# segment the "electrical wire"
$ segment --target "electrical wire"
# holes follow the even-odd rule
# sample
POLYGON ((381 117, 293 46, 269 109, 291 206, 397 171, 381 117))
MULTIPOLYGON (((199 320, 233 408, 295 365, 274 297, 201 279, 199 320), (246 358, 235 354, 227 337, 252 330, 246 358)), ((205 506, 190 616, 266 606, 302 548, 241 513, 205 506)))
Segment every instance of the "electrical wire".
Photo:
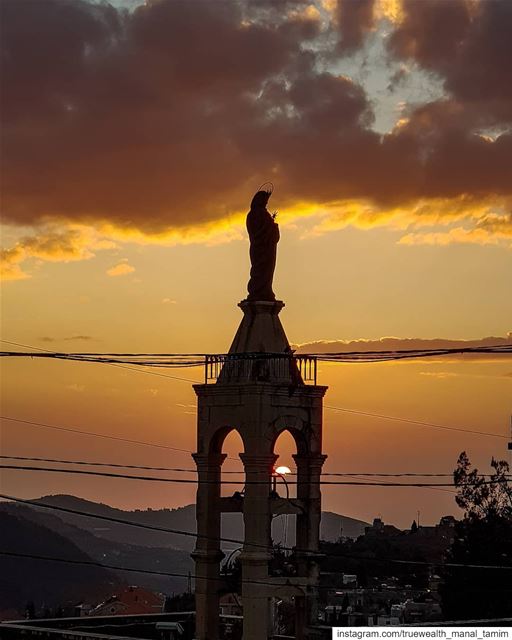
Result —
MULTIPOLYGON (((62 507, 57 505, 49 505, 38 501, 25 499, 5 494, 0 494, 0 498, 22 504, 45 509, 52 510, 64 513, 86 517, 114 523, 157 532, 166 533, 205 540, 227 542, 235 544, 244 544, 243 541, 225 537, 218 538, 199 534, 192 532, 146 524, 115 517, 92 513, 66 507, 62 507)), ((268 550, 268 545, 251 544, 254 546, 268 550)))
MULTIPOLYGON (((34 421, 21 419, 10 416, 0 415, 0 420, 6 420, 39 427, 98 437, 126 442, 133 444, 138 444, 189 453, 193 451, 160 444, 128 439, 126 438, 82 430, 34 421)), ((508 436, 489 432, 484 432, 420 421, 411 419, 372 413, 328 405, 324 405, 327 409, 381 419, 385 419, 405 423, 409 423, 419 426, 434 428, 440 430, 456 431, 478 435, 508 439, 508 436)), ((370 474, 350 474, 353 475, 372 475, 370 474)), ((135 369, 136 373, 140 370, 135 369)), ((146 372, 152 374, 155 372, 146 372)))
MULTIPOLYGON (((120 368, 133 371, 140 373, 144 373, 148 375, 154 375, 159 377, 163 377, 191 383, 199 383, 200 381, 192 379, 169 375, 152 371, 146 371, 142 369, 121 365, 123 364, 109 363, 105 363, 120 368)), ((29 349, 34 349, 40 352, 49 354, 53 353, 49 350, 41 348, 10 341, 0 339, 0 342, 2 342, 29 349)))
MULTIPOLYGON (((142 569, 131 567, 112 565, 95 561, 78 560, 68 559, 52 556, 47 556, 0 550, 0 555, 10 557, 47 561, 76 565, 91 566, 117 571, 139 573, 149 575, 156 575, 169 577, 190 578, 197 580, 208 580, 216 582, 221 582, 226 578, 220 573, 218 577, 204 576, 197 576, 194 574, 188 574, 142 569)), ((504 569, 512 570, 512 567, 508 567, 499 565, 479 565, 446 563, 442 563, 444 566, 483 569, 504 569)), ((312 585, 309 583, 300 583, 291 578, 292 582, 287 577, 282 578, 282 586, 293 586, 299 588, 313 588, 320 589, 320 585, 312 585)), ((275 578, 271 581, 253 580, 241 578, 240 582, 243 584, 257 584, 267 586, 272 585, 278 587, 281 583, 276 583, 275 578)), ((387 562, 404 563, 416 565, 437 565, 437 563, 414 561, 384 560, 387 562)), ((328 589, 333 587, 324 587, 328 589)))
MULTIPOLYGON (((1 357, 11 357, 51 358, 78 361, 112 363, 119 363, 151 367, 195 367, 204 365, 208 357, 212 357, 221 362, 226 358, 243 359, 274 358, 291 357, 281 353, 214 354, 196 353, 119 353, 71 352, 58 352, 37 348, 36 352, 22 352, 6 351, 0 352, 1 357)), ((437 357, 456 354, 512 354, 512 344, 502 344, 476 347, 464 347, 441 349, 363 351, 312 353, 303 353, 291 356, 295 358, 312 358, 321 362, 343 362, 347 363, 368 362, 380 362, 414 358, 437 357)), ((27 345, 5 340, 0 341, 25 348, 34 348, 27 345)))
MULTIPOLYGON (((156 467, 137 465, 126 465, 114 463, 107 463, 80 461, 33 457, 0 455, 0 459, 5 459, 29 461, 46 462, 65 464, 92 466, 103 466, 117 468, 138 469, 156 471, 167 471, 187 473, 197 473, 196 469, 156 467)), ((400 477, 404 476, 425 477, 452 477, 453 474, 364 474, 334 473, 322 473, 321 476, 330 476, 349 477, 357 480, 361 479, 368 480, 368 476, 377 477, 400 477)), ((422 488, 433 490, 442 491, 447 493, 456 494, 456 491, 435 486, 427 486, 422 488)), ((244 476, 245 470, 236 471, 228 470, 223 470, 221 474, 226 474, 244 476)), ((298 475, 291 471, 290 475, 298 475)), ((511 478, 512 476, 506 476, 504 477, 511 478)), ((244 482, 241 478, 239 482, 244 482)))
POLYGON ((323 405, 326 409, 376 418, 389 420, 411 424, 418 426, 428 427, 437 429, 467 433, 469 434, 508 439, 509 436, 490 432, 485 432, 459 427, 454 427, 410 419, 356 410, 343 408, 329 405, 323 405))
MULTIPOLYGON (((165 471, 187 473, 197 473, 197 469, 187 468, 160 467, 111 463, 91 461, 75 460, 69 460, 49 458, 35 457, 0 455, 0 459, 6 459, 26 461, 48 462, 62 464, 109 467, 158 471, 165 471)), ((244 470, 236 471, 229 471, 222 471, 223 474, 244 474, 244 470)))
MULTIPOLYGON (((508 436, 500 434, 444 425, 400 417, 386 415, 328 405, 323 405, 326 409, 370 417, 394 421, 443 430, 467 433, 490 437, 497 437, 508 440, 508 436)), ((200 381, 163 374, 132 367, 123 366, 118 364, 108 362, 105 364, 110 364, 136 372, 145 373, 151 375, 156 375, 193 383, 198 383, 200 381)), ((488 352, 487 349, 497 349, 499 353, 512 353, 512 344, 492 347, 483 347, 469 348, 461 350, 456 350, 453 352, 473 352, 477 351, 488 352)), ((0 339, 0 342, 3 342, 26 348, 36 349, 47 354, 55 353, 48 350, 19 343, 0 339)), ((170 357, 178 356, 180 357, 190 355, 197 357, 206 354, 159 354, 162 356, 168 355, 170 357)), ((31 354, 15 352, 10 352, 14 355, 28 355, 41 356, 41 354, 31 354)), ((411 350, 395 352, 400 354, 407 353, 411 353, 411 350)), ((374 354, 384 353, 375 351, 376 352, 363 352, 374 354)), ((454 350, 435 350, 436 352, 441 351, 448 351, 452 352, 454 350)), ((136 354, 115 354, 118 355, 138 355, 136 354)), ((322 354, 325 355, 340 355, 338 354, 322 354)), ((360 352, 350 352, 352 355, 360 352)), ((7 355, 3 351, 0 355, 7 355)), ((312 355, 310 354, 303 354, 306 356, 312 355)), ((92 355, 102 355, 100 354, 89 354, 92 355)), ((152 355, 150 354, 140 354, 143 355, 152 355)))
MULTIPOLYGON (((198 484, 197 480, 182 478, 168 478, 123 474, 85 470, 27 466, 1 464, 0 469, 21 471, 40 472, 63 473, 96 476, 144 481, 186 484, 198 484)), ((327 481, 321 480, 317 482, 308 481, 308 484, 315 485, 358 486, 389 487, 453 487, 454 483, 419 483, 383 482, 361 481, 327 481)), ((202 481, 201 484, 240 485, 240 480, 221 480, 219 481, 202 481)), ((268 481, 247 481, 243 480, 243 485, 266 485, 268 481)), ((287 481, 287 485, 301 485, 301 481, 287 481)), ((494 480, 485 480, 478 484, 491 484, 495 482, 494 480)), ((268 483, 272 479, 269 473, 268 483)))
POLYGON ((461 347, 441 349, 417 349, 372 351, 334 352, 298 354, 316 358, 318 361, 327 362, 346 362, 350 363, 363 362, 382 362, 394 360, 409 359, 415 359, 429 357, 435 357, 458 354, 508 354, 512 353, 512 343, 507 344, 473 347, 461 347))
MULTIPOLYGON (((47 556, 0 550, 0 555, 11 557, 30 559, 63 563, 76 565, 93 566, 118 571, 129 572, 170 577, 188 578, 192 578, 196 580, 208 580, 216 582, 222 582, 226 578, 220 573, 218 577, 202 576, 198 576, 191 574, 168 572, 113 565, 90 560, 80 560, 68 559, 52 556, 47 556)), ((254 584, 268 586, 276 583, 268 581, 245 579, 241 578, 241 582, 247 584, 254 584)), ((312 586, 305 583, 292 582, 289 586, 296 586, 297 588, 312 586)), ((286 578, 283 578, 283 586, 287 585, 286 578)))
POLYGON ((154 447, 186 453, 190 453, 188 449, 183 449, 161 444, 125 438, 123 437, 82 430, 50 424, 16 418, 9 416, 0 416, 0 420, 4 420, 50 429, 73 433, 81 435, 100 437, 106 439, 125 442, 131 444, 135 444, 154 447))
POLYGON ((196 384, 200 384, 201 381, 193 379, 180 377, 167 374, 160 373, 153 371, 149 371, 142 369, 124 365, 115 363, 105 363, 118 368, 129 370, 144 374, 167 378, 191 383, 196 384))
MULTIPOLYGON (((272 551, 272 546, 255 543, 249 543, 231 538, 202 535, 193 532, 189 532, 150 525, 97 514, 90 513, 54 505, 50 505, 3 494, 0 494, 0 498, 40 508, 48 509, 115 523, 139 528, 168 533, 218 542, 227 542, 240 545, 247 544, 248 547, 259 548, 272 551)), ((332 556, 349 558, 353 560, 366 560, 376 562, 386 562, 411 565, 461 568, 494 569, 512 570, 512 566, 500 565, 483 565, 463 563, 438 562, 381 558, 370 556, 356 556, 337 552, 332 556)), ((282 550, 300 553, 311 553, 311 550, 304 550, 299 548, 281 547, 282 550)), ((321 551, 317 554, 323 555, 321 551)))
MULTIPOLYGON (((197 473, 197 469, 192 468, 170 467, 159 467, 139 465, 92 461, 59 459, 51 458, 7 455, 0 455, 0 459, 4 459, 26 461, 47 462, 63 464, 94 466, 161 471, 166 471, 184 473, 197 473)), ((323 472, 319 475, 329 477, 349 477, 356 478, 359 476, 367 478, 373 477, 453 477, 453 473, 425 473, 401 472, 397 473, 353 472, 323 472)), ((243 469, 238 471, 228 470, 222 470, 222 474, 234 474, 238 475, 246 473, 243 469)), ((491 477, 491 474, 481 474, 481 477, 491 477)), ((297 475, 295 471, 291 471, 289 475, 297 475)), ((505 475, 506 478, 512 478, 512 476, 505 475)))
MULTIPOLYGON (((165 375, 124 366, 125 363, 140 366, 175 366, 183 367, 198 366, 203 363, 197 360, 192 361, 184 359, 184 356, 201 356, 205 354, 61 354, 40 349, 50 355, 32 354, 22 354, 11 352, 1 352, 0 356, 9 356, 52 357, 93 362, 102 362, 135 371, 191 382, 197 381, 165 375), (182 358, 171 363, 157 362, 148 362, 142 363, 136 360, 117 362, 110 361, 109 357, 128 356, 144 357, 148 356, 182 358), (92 358, 99 357, 103 358, 107 355, 106 359, 98 360, 92 358)), ((451 353, 512 353, 512 346, 468 349, 436 350, 419 352, 415 351, 393 352, 371 352, 371 360, 367 360, 369 353, 354 352, 341 354, 306 354, 316 356, 319 360, 327 362, 346 362, 348 356, 357 358, 353 361, 372 361, 377 362, 394 359, 425 357, 436 355, 447 355, 451 353)), ((341 411, 435 428, 503 438, 508 438, 502 435, 451 427, 418 421, 346 409, 338 407, 325 406, 331 410, 341 411)), ((192 480, 147 477, 85 471, 31 467, 22 467, 11 465, 2 465, 1 468, 70 473, 77 473, 153 481, 180 482, 196 482, 192 480)), ((172 447, 89 432, 86 432, 6 417, 5 419, 39 426, 112 439, 187 452, 189 451, 172 447)), ((12 554, 8 552, 0 552, 4 555, 13 555, 38 559, 83 564, 93 564, 117 570, 147 573, 157 573, 161 575, 175 575, 179 577, 189 577, 184 574, 174 574, 158 572, 151 572, 130 568, 117 567, 82 561, 75 561, 25 554, 12 554)), ((420 486, 429 488, 454 485, 440 484, 436 485, 420 483, 409 484, 401 483, 343 482, 327 482, 321 481, 320 484, 385 486, 420 486)), ((452 563, 442 563, 446 566, 459 566, 480 568, 493 568, 512 569, 512 567, 473 565, 463 565, 452 563)), ((437 564, 417 561, 383 560, 385 561, 412 564, 437 564)), ((66 461, 75 464, 95 464, 103 466, 122 466, 102 463, 88 463, 81 461, 66 461)), ((121 465, 127 468, 150 468, 131 465, 121 465)), ((393 475, 391 474, 342 474, 347 475, 393 475)), ((153 468, 153 470, 172 470, 168 468, 153 468)), ((221 484, 238 484, 230 481, 221 484)), ((10 343, 19 346, 27 346, 17 343, 10 343)), ((414 474, 393 474, 397 476, 414 474)), ((445 474, 427 474, 440 476, 445 474)), ((190 534, 196 538, 198 534, 190 534)), ((343 475, 334 473, 328 475, 343 475)), ((227 539, 231 542, 241 542, 227 539)), ((66 462, 53 460, 53 462, 66 462)))
MULTIPOLYGON (((439 491, 452 494, 456 494, 457 492, 456 490, 450 489, 442 488, 438 486, 429 486, 427 487, 420 487, 425 489, 439 491)), ((348 476, 354 478, 359 480, 362 476, 365 480, 369 478, 368 477, 361 474, 359 476, 353 475, 348 476)), ((453 477, 453 474, 451 474, 451 477, 453 477)))

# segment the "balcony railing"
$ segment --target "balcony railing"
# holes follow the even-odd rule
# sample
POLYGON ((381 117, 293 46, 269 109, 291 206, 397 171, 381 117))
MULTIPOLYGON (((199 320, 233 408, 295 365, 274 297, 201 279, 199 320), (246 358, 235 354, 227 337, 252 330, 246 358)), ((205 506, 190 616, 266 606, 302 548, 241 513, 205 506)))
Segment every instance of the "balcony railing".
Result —
POLYGON ((205 364, 205 384, 213 383, 278 382, 290 384, 304 384, 308 382, 317 385, 317 359, 313 356, 304 356, 292 354, 244 353, 238 354, 206 355, 205 364))

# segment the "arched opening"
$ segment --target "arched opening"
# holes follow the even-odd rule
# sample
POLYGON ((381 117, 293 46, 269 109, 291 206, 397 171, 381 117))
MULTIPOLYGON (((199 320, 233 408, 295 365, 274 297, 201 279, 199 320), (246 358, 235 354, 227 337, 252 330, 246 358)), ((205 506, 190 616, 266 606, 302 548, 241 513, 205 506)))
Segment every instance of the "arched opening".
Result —
MULTIPOLYGON (((293 474, 295 471, 295 462, 293 457, 298 451, 297 443, 294 437, 288 429, 281 431, 274 443, 273 452, 279 456, 275 464, 275 468, 282 467, 288 467, 293 474)), ((287 480, 294 481, 294 477, 289 474, 285 476, 287 480)), ((289 490, 291 496, 292 485, 290 485, 289 490)))
POLYGON ((241 437, 239 433, 235 428, 231 428, 225 436, 221 445, 221 451, 227 456, 222 465, 222 477, 221 479, 223 483, 231 483, 221 485, 221 497, 227 497, 232 496, 235 491, 242 491, 244 486, 244 472, 242 463, 239 454, 244 452, 244 445, 241 437))
MULTIPOLYGON (((233 427, 224 437, 221 447, 223 453, 227 456, 222 466, 221 481, 230 483, 221 485, 221 498, 232 498, 236 502, 235 494, 243 492, 245 477, 243 466, 239 454, 244 452, 244 444, 238 431, 233 427)), ((228 584, 236 584, 241 576, 241 568, 238 557, 242 547, 242 543, 224 541, 220 545, 225 555, 222 565, 222 571, 226 571, 230 575, 227 579, 228 584)), ((221 538, 243 541, 244 537, 244 529, 243 514, 239 512, 222 512, 221 517, 221 538)))
MULTIPOLYGON (((298 448, 296 440, 289 430, 285 428, 278 436, 274 444, 273 450, 275 454, 279 456, 275 464, 275 469, 279 469, 285 467, 289 469, 291 473, 278 473, 274 485, 279 497, 293 500, 297 497, 296 487, 295 462, 293 457, 297 452, 298 448)), ((272 539, 275 544, 279 544, 285 547, 293 546, 295 542, 296 516, 292 514, 273 515, 272 524, 272 539)))

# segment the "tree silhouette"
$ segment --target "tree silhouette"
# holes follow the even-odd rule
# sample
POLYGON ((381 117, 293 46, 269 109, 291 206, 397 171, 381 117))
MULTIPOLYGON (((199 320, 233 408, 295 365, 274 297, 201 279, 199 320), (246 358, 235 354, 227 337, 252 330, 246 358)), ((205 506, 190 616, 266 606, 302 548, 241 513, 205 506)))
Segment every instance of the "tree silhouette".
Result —
POLYGON ((489 477, 479 474, 477 469, 472 469, 466 452, 461 452, 454 473, 454 483, 458 490, 456 498, 457 505, 464 510, 464 518, 456 525, 454 539, 446 558, 447 562, 466 565, 494 566, 505 567, 500 569, 466 567, 445 567, 441 589, 443 611, 446 619, 473 619, 512 616, 512 488, 509 481, 509 466, 507 462, 492 459, 491 464, 493 471, 489 477))
POLYGON ((456 500, 458 506, 465 510, 465 517, 469 519, 487 519, 495 516, 508 518, 512 518, 512 486, 509 482, 509 464, 504 460, 498 461, 492 457, 491 466, 494 471, 487 480, 484 475, 479 475, 477 469, 471 470, 471 464, 465 451, 460 454, 457 463, 457 467, 454 472, 454 484, 459 490, 456 500))

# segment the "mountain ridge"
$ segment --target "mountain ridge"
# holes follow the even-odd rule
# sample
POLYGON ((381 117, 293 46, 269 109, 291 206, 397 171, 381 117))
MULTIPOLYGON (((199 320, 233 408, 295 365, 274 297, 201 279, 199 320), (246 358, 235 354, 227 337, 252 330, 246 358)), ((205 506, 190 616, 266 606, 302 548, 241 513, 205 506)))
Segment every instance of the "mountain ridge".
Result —
MULTIPOLYGON (((195 505, 191 504, 171 509, 125 510, 66 494, 46 495, 32 500, 42 505, 57 506, 87 512, 92 514, 128 520, 141 524, 179 530, 196 534, 195 505)), ((134 544, 144 546, 170 548, 179 550, 192 551, 195 544, 194 536, 185 536, 177 534, 139 529, 125 525, 91 519, 77 515, 54 511, 64 521, 89 531, 98 537, 121 543, 134 544)), ((364 529, 369 523, 325 510, 322 514, 320 535, 322 539, 328 541, 335 541, 342 535, 349 538, 356 538, 364 533, 364 529)), ((273 519, 273 538, 275 543, 282 544, 286 538, 288 545, 293 545, 295 541, 295 516, 288 516, 286 520, 287 526, 285 535, 282 517, 273 519)), ((223 515, 221 536, 243 540, 243 522, 241 513, 227 513, 223 515)))

